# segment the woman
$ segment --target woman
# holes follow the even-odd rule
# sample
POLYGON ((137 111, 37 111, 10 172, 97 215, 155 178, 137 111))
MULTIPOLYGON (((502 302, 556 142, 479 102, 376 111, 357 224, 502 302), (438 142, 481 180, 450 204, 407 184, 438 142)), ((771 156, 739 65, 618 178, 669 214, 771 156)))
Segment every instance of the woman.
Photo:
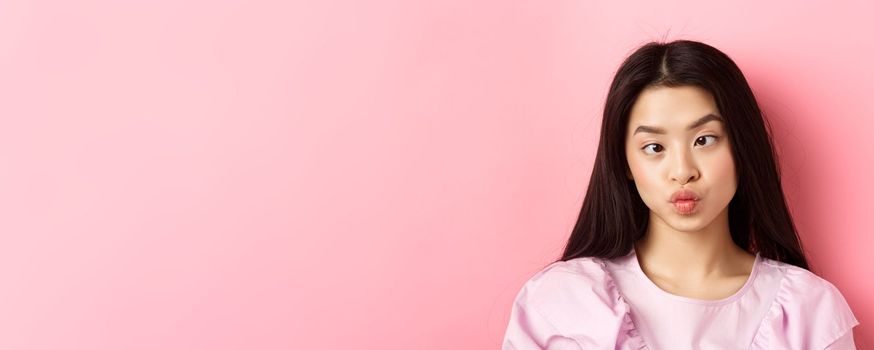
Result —
POLYGON ((859 324, 838 288, 810 270, 783 195, 775 153, 762 113, 741 71, 727 55, 701 42, 681 40, 671 43, 647 43, 627 58, 616 73, 606 101, 596 160, 580 215, 561 258, 530 278, 516 296, 503 344, 503 349, 855 349, 852 328, 859 324))

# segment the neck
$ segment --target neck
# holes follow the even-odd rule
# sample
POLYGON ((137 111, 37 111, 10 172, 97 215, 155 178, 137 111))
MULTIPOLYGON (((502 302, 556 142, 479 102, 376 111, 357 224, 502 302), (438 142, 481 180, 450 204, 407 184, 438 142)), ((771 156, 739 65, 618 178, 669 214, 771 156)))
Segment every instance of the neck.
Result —
POLYGON ((737 261, 740 256, 747 253, 732 241, 728 223, 727 208, 707 226, 699 230, 691 231, 681 231, 673 228, 651 212, 647 231, 643 238, 635 243, 635 249, 641 266, 648 274, 672 280, 693 283, 702 283, 708 280, 736 274, 737 261))

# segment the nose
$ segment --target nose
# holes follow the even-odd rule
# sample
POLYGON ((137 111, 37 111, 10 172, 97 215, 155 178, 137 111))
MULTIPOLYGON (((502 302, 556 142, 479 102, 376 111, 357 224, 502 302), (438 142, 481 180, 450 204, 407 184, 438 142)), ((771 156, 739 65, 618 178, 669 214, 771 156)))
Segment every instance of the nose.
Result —
POLYGON ((698 178, 699 173, 698 169, 688 149, 680 152, 674 152, 673 160, 671 166, 670 175, 671 181, 675 181, 682 185, 683 185, 698 178))

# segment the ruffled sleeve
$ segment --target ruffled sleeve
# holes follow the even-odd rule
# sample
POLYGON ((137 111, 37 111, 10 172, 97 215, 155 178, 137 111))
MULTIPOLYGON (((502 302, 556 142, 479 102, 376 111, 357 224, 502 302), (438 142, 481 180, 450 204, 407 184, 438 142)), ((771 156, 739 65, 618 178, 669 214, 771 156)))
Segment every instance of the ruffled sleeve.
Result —
POLYGON ((605 268, 602 260, 594 258, 578 258, 572 260, 553 263, 536 274, 525 283, 514 300, 509 323, 504 338, 502 349, 646 349, 631 319, 629 306, 622 297, 614 282, 605 268))
POLYGON ((785 275, 754 340, 753 349, 852 349, 852 328, 859 324, 847 302, 839 290, 831 283, 807 270, 787 264, 779 263, 785 270, 785 275), (850 347, 845 346, 849 343, 850 347))

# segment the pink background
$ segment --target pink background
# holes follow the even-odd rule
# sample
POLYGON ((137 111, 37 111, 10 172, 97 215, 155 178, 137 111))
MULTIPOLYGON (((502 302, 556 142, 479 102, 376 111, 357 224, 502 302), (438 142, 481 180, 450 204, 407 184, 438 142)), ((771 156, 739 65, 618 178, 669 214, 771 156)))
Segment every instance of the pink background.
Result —
POLYGON ((0 349, 498 349, 513 299, 523 281, 559 254, 578 212, 595 154, 603 100, 613 72, 628 53, 647 40, 684 38, 705 41, 727 52, 742 68, 775 127, 787 195, 805 245, 818 272, 841 289, 862 324, 854 330, 860 348, 874 346, 869 323, 874 322, 871 217, 874 109, 873 5, 777 1, 703 5, 698 1, 583 4, 578 1, 313 1, 306 3, 239 1, 0 1, 0 313, 0 349))

